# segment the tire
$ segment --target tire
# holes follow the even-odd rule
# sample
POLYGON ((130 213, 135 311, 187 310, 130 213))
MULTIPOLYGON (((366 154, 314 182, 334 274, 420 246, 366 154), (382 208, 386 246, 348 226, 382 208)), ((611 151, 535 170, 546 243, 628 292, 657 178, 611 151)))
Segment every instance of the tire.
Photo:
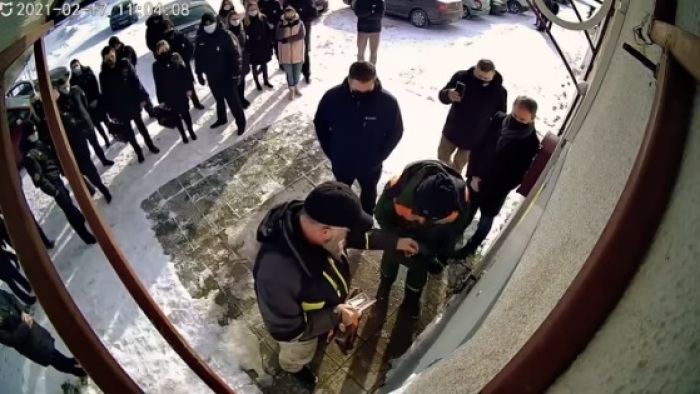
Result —
POLYGON ((429 25, 429 21, 427 13, 421 9, 415 9, 410 12, 409 18, 412 24, 417 27, 421 28, 425 28, 429 25))
POLYGON ((463 15, 462 19, 470 19, 471 17, 471 12, 468 6, 467 6, 463 4, 463 15))
POLYGON ((509 0, 507 4, 508 11, 511 13, 517 14, 522 13, 523 9, 519 2, 515 0, 509 0))

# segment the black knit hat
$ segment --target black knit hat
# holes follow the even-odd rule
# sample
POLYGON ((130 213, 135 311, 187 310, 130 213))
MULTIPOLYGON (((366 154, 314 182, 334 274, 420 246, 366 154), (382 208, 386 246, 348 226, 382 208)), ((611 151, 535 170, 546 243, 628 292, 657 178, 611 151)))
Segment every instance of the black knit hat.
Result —
POLYGON ((449 175, 441 173, 430 176, 423 180, 415 190, 415 196, 417 213, 422 216, 434 220, 442 219, 450 215, 451 213, 460 209, 459 192, 456 183, 451 179, 449 175))
POLYGON ((113 48, 120 44, 121 44, 121 42, 119 38, 115 36, 113 36, 109 39, 108 44, 109 46, 113 48))
POLYGON ((216 22, 217 18, 216 17, 213 13, 210 12, 204 13, 201 18, 201 24, 203 25, 207 23, 212 23, 216 22))
POLYGON ((358 232, 363 233, 372 229, 374 222, 372 217, 363 211, 359 198, 348 185, 338 182, 326 182, 313 189, 304 201, 304 210, 314 220, 327 226, 347 228, 352 232, 358 232))

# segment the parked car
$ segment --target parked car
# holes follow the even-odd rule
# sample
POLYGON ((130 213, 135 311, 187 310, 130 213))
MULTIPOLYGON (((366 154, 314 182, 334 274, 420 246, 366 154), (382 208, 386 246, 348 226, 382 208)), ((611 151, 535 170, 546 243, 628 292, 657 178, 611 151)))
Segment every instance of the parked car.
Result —
MULTIPOLYGON (((202 16, 206 13, 218 14, 207 1, 199 1, 188 2, 189 6, 189 11, 186 16, 182 13, 168 15, 168 17, 173 23, 176 29, 183 33, 191 42, 195 42, 202 16)), ((166 9, 173 9, 173 7, 166 7, 166 9)))
MULTIPOLYGON (((408 19, 414 26, 422 28, 427 27, 430 25, 454 23, 462 18, 461 0, 385 0, 385 14, 408 19)), ((345 4, 350 5, 353 9, 354 0, 343 0, 345 4)))
POLYGON ((113 31, 129 26, 139 20, 137 4, 129 0, 117 4, 112 7, 109 18, 110 18, 110 26, 113 31))
POLYGON ((490 9, 490 15, 500 15, 504 14, 508 12, 508 9, 505 0, 491 0, 490 9))
POLYGON ((468 19, 477 16, 489 15, 490 13, 491 4, 490 0, 462 0, 462 4, 463 14, 462 19, 468 19))
POLYGON ((529 3, 525 0, 508 0, 507 3, 507 7, 509 12, 517 14, 520 13, 524 12, 530 9, 530 7, 529 3))
POLYGON ((326 12, 328 9, 329 4, 328 0, 314 0, 314 3, 319 14, 326 12))
POLYGON ((22 80, 17 82, 14 86, 7 91, 5 95, 6 98, 26 96, 26 97, 30 97, 36 94, 36 90, 34 86, 36 86, 30 81, 26 80, 22 80))

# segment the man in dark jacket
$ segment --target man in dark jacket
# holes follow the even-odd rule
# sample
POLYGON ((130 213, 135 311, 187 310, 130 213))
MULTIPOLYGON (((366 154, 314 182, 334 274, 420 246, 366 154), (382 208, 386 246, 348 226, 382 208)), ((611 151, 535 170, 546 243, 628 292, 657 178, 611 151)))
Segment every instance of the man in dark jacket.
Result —
POLYGON ((382 20, 385 10, 385 4, 384 0, 354 0, 353 9, 357 17, 357 45, 358 51, 357 60, 361 61, 365 59, 365 53, 368 43, 370 51, 370 62, 376 66, 378 49, 380 41, 380 35, 382 27, 382 20))
POLYGON ((161 152, 154 144, 140 114, 141 110, 149 100, 148 96, 133 66, 128 60, 122 59, 117 60, 116 53, 111 47, 105 47, 102 51, 103 60, 102 69, 99 76, 100 84, 102 88, 102 96, 107 114, 111 120, 115 121, 122 125, 125 136, 134 149, 140 163, 144 161, 142 150, 136 141, 131 122, 135 123, 149 150, 153 153, 161 152))
MULTIPOLYGON (((87 110, 88 103, 84 94, 78 86, 70 86, 67 73, 66 75, 61 68, 51 71, 51 81, 54 88, 58 91, 57 106, 73 155, 80 171, 90 183, 102 193, 109 204, 112 198, 111 194, 102 181, 99 173, 91 159, 87 142, 88 134, 92 133, 94 139, 94 128, 87 110)), ((111 166, 114 162, 106 158, 98 144, 97 155, 104 165, 111 166)))
POLYGON ((164 22, 167 20, 162 14, 158 13, 154 13, 148 17, 145 23, 147 27, 145 36, 146 42, 148 48, 155 56, 156 50, 156 44, 161 40, 165 39, 165 32, 167 27, 164 22))
POLYGON ((372 230, 373 218, 363 212, 358 198, 347 185, 336 182, 326 182, 316 187, 304 201, 292 201, 273 208, 262 221, 257 231, 257 239, 261 244, 253 271, 257 300, 264 323, 273 338, 280 343, 279 364, 284 371, 292 373, 306 384, 313 385, 317 379, 306 366, 314 356, 319 338, 333 330, 342 330, 360 316, 358 310, 346 303, 350 290, 351 276, 345 248, 388 250, 401 250, 408 253, 417 253, 418 247, 415 241, 372 230))
MULTIPOLYGON (((282 18, 283 10, 282 6, 278 0, 262 0, 258 2, 260 10, 267 18, 267 22, 271 32, 271 37, 273 37, 272 44, 273 49, 276 57, 279 62, 279 58, 278 47, 276 40, 276 35, 275 33, 277 26, 282 18)), ((283 67, 280 63, 279 67, 282 71, 283 67)))
POLYGON ((435 160, 423 160, 408 165, 400 176, 394 178, 387 183, 377 205, 376 218, 382 230, 405 237, 411 237, 421 244, 419 254, 411 256, 387 250, 383 255, 381 265, 381 280, 377 297, 385 300, 397 276, 400 265, 408 267, 402 309, 406 311, 416 320, 420 314, 420 297, 427 282, 428 272, 439 273, 456 251, 456 246, 471 221, 466 183, 460 174, 445 164, 435 160))
POLYGON ((70 358, 64 355, 55 348, 55 340, 47 330, 34 321, 31 316, 27 314, 14 296, 0 289, 0 344, 13 348, 19 353, 37 364, 44 366, 51 366, 61 372, 74 375, 84 379, 87 375, 75 358, 70 358))
POLYGON ((534 122, 537 110, 537 102, 529 97, 521 96, 515 100, 511 114, 499 112, 492 119, 490 129, 480 145, 475 148, 471 156, 467 172, 471 201, 471 217, 479 210, 481 215, 477 229, 460 253, 460 258, 474 254, 490 231, 495 217, 500 211, 509 193, 519 185, 529 168, 540 147, 540 142, 535 129, 534 122))
MULTIPOLYGON (((132 65, 135 69, 137 65, 138 58, 134 49, 130 46, 124 44, 120 41, 118 37, 114 36, 109 39, 108 45, 115 50, 117 60, 124 58, 128 60, 132 65)), ((150 118, 155 118, 154 107, 150 99, 150 96, 146 93, 145 105, 143 106, 143 110, 148 114, 150 118)))
POLYGON ((369 215, 373 213, 377 196, 377 185, 381 176, 383 163, 401 140, 403 133, 402 115, 396 98, 384 89, 377 78, 374 66, 365 60, 351 64, 348 78, 341 84, 326 92, 319 103, 314 120, 314 125, 320 145, 332 164, 332 169, 336 180, 351 185, 357 180, 361 189, 361 199, 363 208, 369 215))
POLYGON ((61 173, 59 166, 43 151, 43 146, 38 140, 38 135, 36 131, 21 142, 20 148, 24 156, 23 165, 36 187, 49 196, 54 198, 57 205, 64 213, 68 222, 82 240, 87 244, 95 244, 96 240, 85 225, 85 220, 81 212, 73 203, 68 190, 60 177, 61 173))
MULTIPOLYGON (((84 93, 88 102, 88 111, 93 124, 104 140, 106 148, 110 146, 110 142, 102 123, 108 123, 103 109, 100 103, 100 98, 101 94, 99 84, 97 78, 91 68, 87 66, 82 66, 78 59, 73 59, 70 64, 71 70, 71 75, 70 82, 71 86, 79 86, 84 93)), ((94 144, 91 138, 90 143, 94 144)))
POLYGON ((222 24, 218 23, 215 15, 211 13, 205 13, 202 18, 196 41, 195 58, 195 70, 200 84, 205 85, 204 75, 206 75, 212 94, 216 100, 217 114, 217 120, 209 127, 216 128, 227 123, 226 103, 230 110, 235 119, 238 129, 238 135, 242 135, 246 128, 246 117, 237 90, 242 65, 241 52, 238 42, 228 30, 223 28, 222 24))
MULTIPOLYGON (((165 27, 164 38, 169 45, 171 51, 180 55, 183 60, 188 71, 194 76, 191 63, 194 52, 194 48, 191 42, 179 31, 174 26, 174 24, 171 20, 167 19, 162 22, 165 27)), ((195 108, 201 110, 205 108, 200 102, 195 89, 193 89, 190 98, 195 108)))
POLYGON ((307 84, 311 82, 311 71, 310 56, 311 42, 310 44, 312 22, 318 17, 318 10, 317 10, 313 0, 286 0, 283 5, 283 9, 290 5, 296 10, 304 25, 306 33, 305 36, 305 61, 302 67, 302 74, 307 84))
POLYGON ((461 173, 469 160, 470 151, 480 142, 488 129, 492 116, 499 111, 505 111, 507 106, 507 92, 502 84, 503 80, 501 74, 496 71, 495 66, 490 60, 481 59, 473 68, 455 73, 447 84, 439 93, 439 99, 442 103, 451 105, 443 130, 441 139, 438 149, 438 158, 461 173))

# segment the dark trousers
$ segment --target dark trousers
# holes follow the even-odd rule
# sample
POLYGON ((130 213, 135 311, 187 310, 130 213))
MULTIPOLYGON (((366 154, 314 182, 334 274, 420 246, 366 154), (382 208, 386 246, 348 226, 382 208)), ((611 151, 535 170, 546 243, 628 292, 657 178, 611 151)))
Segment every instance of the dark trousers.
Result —
POLYGON ((251 67, 254 81, 258 90, 263 89, 259 81, 259 75, 262 74, 264 84, 269 84, 269 79, 267 63, 263 64, 258 64, 260 65, 252 64, 251 67))
POLYGON ((63 212, 68 222, 82 240, 86 243, 91 244, 95 243, 95 239, 85 225, 85 219, 82 213, 73 203, 68 190, 60 179, 59 179, 51 183, 57 190, 56 194, 54 197, 57 205, 63 212))
MULTIPOLYGON (((193 106, 198 107, 202 105, 200 101, 196 92, 196 89, 192 88, 192 95, 190 96, 193 106)), ((193 70, 191 66, 191 62, 187 61, 189 62, 185 62, 186 67, 190 73, 194 76, 194 74, 193 70)))
POLYGON ((483 194, 475 191, 471 188, 469 180, 468 183, 468 187, 470 199, 470 207, 469 211, 468 222, 471 223, 477 211, 481 211, 481 215, 475 231, 465 246, 465 247, 469 248, 472 253, 478 248, 488 235, 492 227, 495 216, 497 216, 497 212, 484 212, 481 208, 482 200, 485 196, 483 194))
MULTIPOLYGON (((87 140, 91 146, 96 155, 102 164, 107 164, 108 160, 103 150, 98 141, 95 129, 93 129, 84 131, 87 140)), ((107 138, 103 136, 106 139, 107 138)))
POLYGON ((360 176, 347 174, 334 170, 333 171, 333 175, 337 181, 351 186, 356 180, 361 188, 360 199, 363 210, 368 214, 373 215, 378 195, 377 190, 378 183, 380 179, 382 171, 382 167, 381 166, 369 174, 360 176))
POLYGON ((105 141, 105 146, 109 147, 110 143, 105 127, 102 126, 102 123, 106 123, 106 119, 104 115, 97 114, 96 110, 92 110, 90 114, 91 119, 97 131, 105 141))
MULTIPOLYGON (((154 144, 140 114, 138 114, 131 118, 120 120, 123 123, 129 126, 132 131, 131 134, 134 135, 134 142, 136 142, 135 135, 131 126, 131 121, 134 122, 145 143, 147 147, 151 150, 157 149, 154 144)), ((134 148, 136 151, 136 148, 130 140, 129 142, 134 148)))
POLYGON ((155 113, 154 106, 150 98, 147 98, 145 101, 145 105, 143 108, 143 110, 147 113, 150 118, 155 118, 155 113))
POLYGON ((105 197, 109 196, 111 199, 111 195, 108 189, 103 183, 101 179, 100 175, 97 169, 92 161, 89 157, 84 157, 80 158, 76 158, 77 163, 80 171, 88 181, 91 185, 98 189, 105 197))
POLYGON ((302 67, 302 74, 307 82, 310 80, 311 73, 310 54, 310 47, 311 27, 311 23, 304 23, 306 31, 305 40, 305 61, 302 67))
POLYGON ((250 105, 250 103, 245 97, 245 85, 246 87, 245 77, 241 77, 241 79, 238 85, 237 90, 238 96, 241 102, 241 103, 244 108, 250 105))
POLYGON ((87 376, 85 371, 79 365, 76 359, 71 357, 68 357, 59 352, 58 350, 54 349, 50 365, 57 370, 61 372, 73 375, 78 377, 82 377, 87 376))
POLYGON ((227 123, 226 103, 234 117, 240 134, 246 129, 246 118, 237 90, 238 79, 233 79, 229 81, 208 81, 213 95, 216 101, 217 118, 217 122, 222 123, 227 123))
POLYGON ((190 137, 197 138, 193 130, 193 122, 190 114, 188 110, 176 114, 180 118, 177 124, 177 128, 180 134, 183 141, 187 141, 188 139, 185 133, 183 126, 183 121, 189 133, 190 137))
POLYGON ((4 250, 0 246, 0 280, 6 283, 12 292, 25 304, 30 305, 35 303, 37 299, 29 294, 33 291, 30 284, 27 279, 23 276, 19 270, 19 265, 15 254, 4 250))
POLYGON ((421 294, 428 280, 428 272, 429 262, 416 255, 412 257, 406 257, 405 253, 401 251, 392 250, 388 250, 383 253, 380 267, 380 271, 382 280, 392 283, 396 280, 400 266, 403 265, 408 268, 405 285, 406 290, 415 293, 421 294))

